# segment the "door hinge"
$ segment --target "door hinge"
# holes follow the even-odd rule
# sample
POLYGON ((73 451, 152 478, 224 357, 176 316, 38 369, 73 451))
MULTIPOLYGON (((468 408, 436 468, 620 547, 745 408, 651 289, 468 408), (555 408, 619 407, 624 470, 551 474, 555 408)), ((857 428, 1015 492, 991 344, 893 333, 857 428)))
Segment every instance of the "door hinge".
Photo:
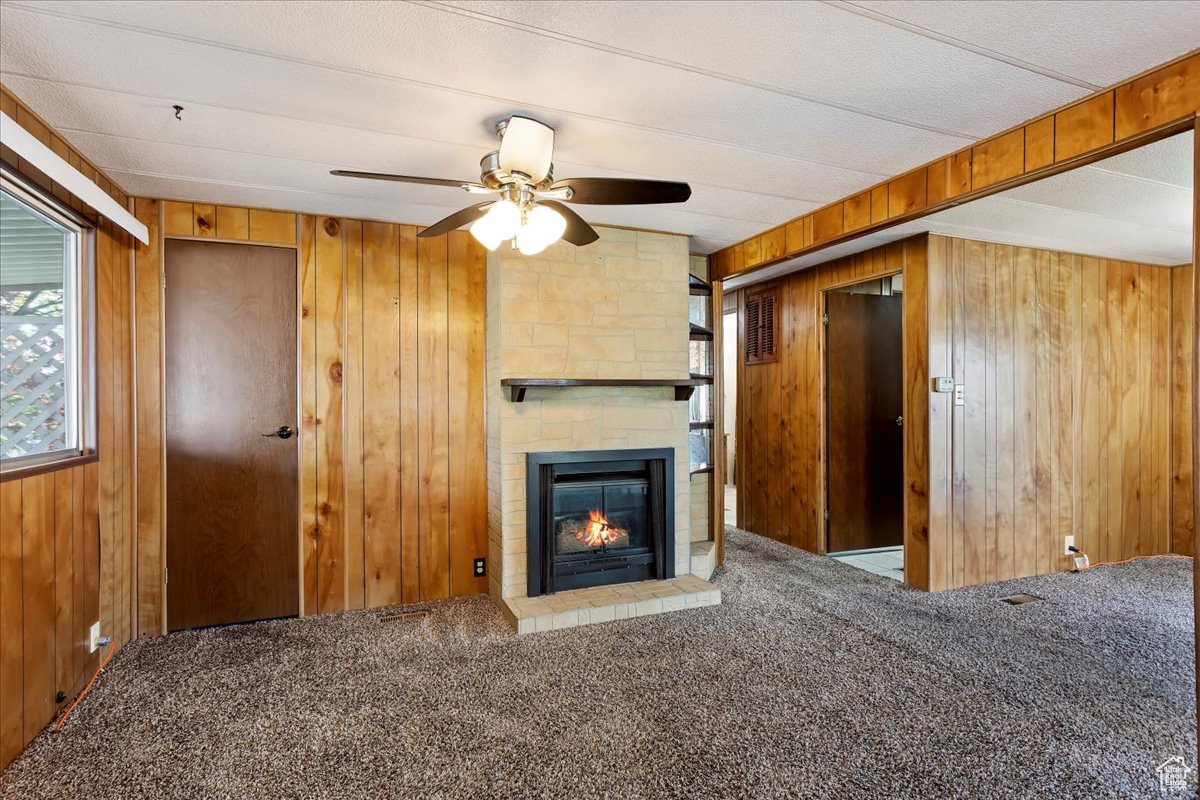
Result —
POLYGON ((165 290, 167 284, 165 272, 161 274, 161 282, 163 290, 165 290))
POLYGON ((827 508, 824 512, 823 517, 824 515, 824 520, 827 521, 829 520, 829 512, 827 508))
POLYGON ((165 584, 169 583, 169 572, 167 567, 164 567, 163 572, 163 583, 165 584))
POLYGON ((828 314, 826 313, 827 314, 823 314, 822 321, 823 325, 827 325, 829 320, 828 314))

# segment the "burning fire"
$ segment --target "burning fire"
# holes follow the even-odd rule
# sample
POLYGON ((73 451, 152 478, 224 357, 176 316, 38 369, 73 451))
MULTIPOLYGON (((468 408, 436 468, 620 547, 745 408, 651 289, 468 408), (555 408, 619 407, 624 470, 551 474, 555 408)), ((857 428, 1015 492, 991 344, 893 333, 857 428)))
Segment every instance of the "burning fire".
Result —
POLYGON ((589 518, 587 522, 579 527, 575 533, 576 538, 583 544, 590 547, 599 547, 607 545, 627 535, 626 531, 611 525, 605 516, 597 509, 589 510, 589 518))

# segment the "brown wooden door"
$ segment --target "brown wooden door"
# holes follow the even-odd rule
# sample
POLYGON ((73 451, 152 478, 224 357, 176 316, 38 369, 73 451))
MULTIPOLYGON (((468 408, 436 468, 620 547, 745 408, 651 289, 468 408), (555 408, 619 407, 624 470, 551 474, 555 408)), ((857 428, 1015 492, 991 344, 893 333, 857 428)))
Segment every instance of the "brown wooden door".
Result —
POLYGON ((292 616, 298 614, 297 437, 265 436, 283 426, 296 429, 296 251, 274 247, 168 240, 165 253, 168 628, 172 630, 250 620, 292 616))
POLYGON ((828 553, 903 545, 903 509, 902 348, 902 300, 900 296, 830 292, 825 296, 828 319, 826 330, 827 381, 828 553))

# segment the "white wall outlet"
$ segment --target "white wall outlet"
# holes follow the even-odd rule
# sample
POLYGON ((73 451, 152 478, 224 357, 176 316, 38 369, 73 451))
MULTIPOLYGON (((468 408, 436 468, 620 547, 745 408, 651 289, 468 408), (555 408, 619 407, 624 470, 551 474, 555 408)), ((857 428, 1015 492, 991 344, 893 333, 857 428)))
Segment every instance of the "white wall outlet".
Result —
POLYGON ((1064 537, 1064 555, 1071 556, 1072 552, 1071 548, 1075 547, 1075 538, 1072 534, 1068 536, 1064 537))
POLYGON ((89 641, 89 652, 95 653, 100 645, 101 631, 100 622, 96 621, 90 628, 89 641))

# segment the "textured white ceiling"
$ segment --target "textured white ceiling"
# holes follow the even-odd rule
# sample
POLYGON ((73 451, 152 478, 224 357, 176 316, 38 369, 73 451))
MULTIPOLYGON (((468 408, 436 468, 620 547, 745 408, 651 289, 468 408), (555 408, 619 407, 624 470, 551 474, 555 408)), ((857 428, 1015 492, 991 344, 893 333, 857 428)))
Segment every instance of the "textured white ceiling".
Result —
POLYGON ((0 2, 0 79, 131 193, 430 224, 471 200, 453 190, 356 181, 326 174, 337 167, 465 179, 477 177, 479 157, 495 146, 488 124, 519 110, 556 126, 556 176, 619 175, 689 181, 694 197, 684 206, 580 207, 590 221, 691 233, 695 250, 705 252, 772 226, 1185 51, 1200 28, 1200 3, 979 3, 975 4, 712 2, 50 2, 0 2), (182 123, 171 116, 176 101, 186 107, 182 123))
POLYGON ((765 269, 744 278, 724 282, 728 291, 926 231, 967 238, 1171 266, 1192 261, 1193 133, 1187 132, 1097 163, 960 205, 902 225, 765 269))

